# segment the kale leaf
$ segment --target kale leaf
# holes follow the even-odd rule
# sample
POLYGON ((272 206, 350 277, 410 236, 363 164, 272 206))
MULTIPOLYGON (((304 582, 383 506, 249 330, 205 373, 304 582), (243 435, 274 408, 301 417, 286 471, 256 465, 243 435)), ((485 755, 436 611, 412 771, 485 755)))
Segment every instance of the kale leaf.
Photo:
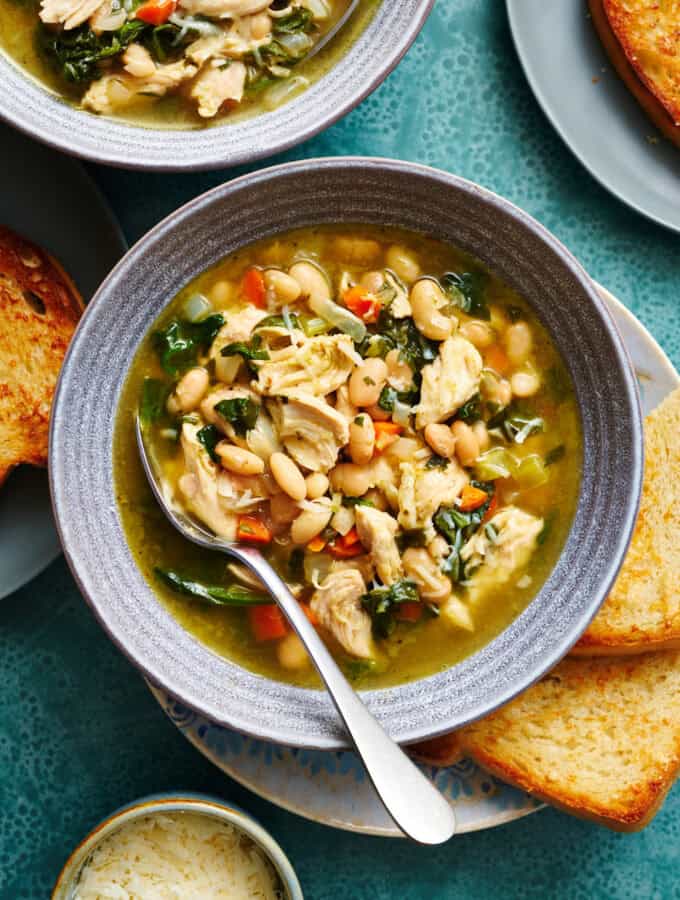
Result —
POLYGON ((176 376, 185 370, 196 364, 199 352, 206 351, 224 323, 224 317, 220 314, 215 314, 195 323, 186 321, 172 320, 164 330, 155 332, 152 337, 154 346, 159 355, 162 368, 170 375, 176 376))
POLYGON ((243 436, 250 430, 255 427, 258 416, 260 410, 260 406, 249 398, 241 397, 223 400, 214 405, 214 409, 227 421, 231 423, 236 434, 243 436))
POLYGON ((222 437, 217 428, 213 425, 206 425, 196 433, 196 437, 206 450, 213 462, 219 462, 219 457, 215 451, 215 447, 220 441, 222 437))
POLYGON ((142 396, 140 406, 140 417, 143 424, 150 424, 157 421, 162 418, 166 410, 166 401, 171 388, 161 380, 147 377, 143 381, 142 396))
POLYGON ((486 320, 490 320, 490 312, 485 295, 488 276, 482 272, 466 272, 461 274, 447 271, 441 280, 441 285, 451 301, 464 312, 471 316, 486 320))
POLYGON ((419 597, 415 583, 409 580, 403 579, 388 587, 384 586, 375 588, 362 596, 361 601, 363 606, 369 614, 372 620, 372 630, 376 638, 388 638, 395 626, 395 619, 396 607, 403 603, 419 602, 419 597))
POLYGON ((156 567, 154 571, 156 575, 166 586, 179 593, 185 594, 213 605, 222 606, 247 606, 267 604, 271 603, 271 598, 266 594, 237 585, 232 585, 228 587, 208 585, 186 578, 171 570, 166 570, 156 567))
POLYGON ((241 342, 235 342, 226 346, 220 351, 222 356, 227 357, 239 355, 245 360, 248 367, 252 373, 257 374, 258 368, 252 364, 254 360, 266 360, 271 359, 266 349, 261 349, 262 341, 260 335, 255 335, 249 343, 241 342))
POLYGON ((477 393, 464 403, 457 411, 455 418, 466 423, 473 423, 482 419, 482 403, 480 394, 477 393))
POLYGON ((148 26, 140 20, 135 19, 125 23, 121 28, 113 32, 105 32, 100 35, 95 34, 86 24, 68 31, 56 31, 42 27, 39 33, 41 49, 58 69, 65 80, 75 83, 92 80, 100 75, 99 62, 119 56, 132 42, 136 41, 148 26))

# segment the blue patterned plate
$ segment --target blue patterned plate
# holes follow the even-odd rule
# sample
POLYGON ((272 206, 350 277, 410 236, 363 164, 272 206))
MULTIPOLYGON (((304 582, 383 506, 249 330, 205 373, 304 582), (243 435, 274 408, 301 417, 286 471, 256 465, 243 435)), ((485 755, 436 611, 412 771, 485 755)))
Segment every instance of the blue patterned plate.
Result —
MULTIPOLYGON (((402 837, 388 817, 367 780, 363 767, 354 752, 329 752, 302 750, 256 740, 210 722, 174 700, 161 689, 149 685, 152 693, 170 719, 182 733, 207 759, 244 786, 278 806, 319 823, 346 830, 387 837, 402 837)), ((543 805, 530 796, 492 777, 468 759, 448 768, 420 767, 456 808, 460 833, 492 828, 537 811, 543 805)), ((613 315, 630 353, 639 379, 645 415, 680 383, 680 378, 665 354, 640 322, 605 289, 599 288, 613 315)))

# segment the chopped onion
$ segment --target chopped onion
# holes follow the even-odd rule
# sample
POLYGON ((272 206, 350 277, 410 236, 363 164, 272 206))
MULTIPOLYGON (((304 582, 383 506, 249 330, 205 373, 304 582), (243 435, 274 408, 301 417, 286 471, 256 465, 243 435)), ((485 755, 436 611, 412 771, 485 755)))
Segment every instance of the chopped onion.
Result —
POLYGON ((299 75, 298 76, 290 77, 274 85, 265 92, 263 102, 267 109, 273 110, 303 91, 309 86, 309 79, 299 75))
POLYGON ((405 427, 409 426, 410 416, 414 410, 410 405, 396 399, 393 406, 392 418, 394 422, 405 427))
POLYGON ((184 16, 178 13, 174 13, 169 17, 168 21, 177 26, 182 30, 176 39, 177 44, 190 31, 196 32, 204 36, 219 35, 223 33, 222 29, 214 23, 191 16, 184 16))
POLYGON ((367 332, 366 326, 362 320, 348 310, 335 303, 328 297, 310 299, 309 304, 315 313, 351 337, 356 342, 362 341, 367 332))
POLYGON ((330 14, 330 8, 327 0, 304 0, 302 5, 308 9, 312 14, 315 20, 323 20, 329 18, 330 14))
POLYGON ((285 33, 277 37, 277 42, 287 50, 290 55, 298 59, 305 55, 313 45, 313 41, 311 37, 303 32, 298 32, 285 33))
POLYGON ((190 296, 183 305, 182 310, 183 314, 189 322, 195 323, 207 317, 213 310, 212 304, 208 298, 202 294, 198 293, 190 296))

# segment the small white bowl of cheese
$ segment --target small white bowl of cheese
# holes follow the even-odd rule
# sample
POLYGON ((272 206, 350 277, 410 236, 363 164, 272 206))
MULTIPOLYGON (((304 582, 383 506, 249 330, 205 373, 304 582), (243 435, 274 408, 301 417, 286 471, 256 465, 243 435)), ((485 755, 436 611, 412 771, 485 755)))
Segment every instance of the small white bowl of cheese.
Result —
POLYGON ((52 893, 52 900, 176 900, 187 896, 208 900, 304 900, 297 876, 279 844, 247 813, 217 798, 198 793, 153 795, 140 799, 118 810, 98 825, 73 852, 63 868, 52 893))

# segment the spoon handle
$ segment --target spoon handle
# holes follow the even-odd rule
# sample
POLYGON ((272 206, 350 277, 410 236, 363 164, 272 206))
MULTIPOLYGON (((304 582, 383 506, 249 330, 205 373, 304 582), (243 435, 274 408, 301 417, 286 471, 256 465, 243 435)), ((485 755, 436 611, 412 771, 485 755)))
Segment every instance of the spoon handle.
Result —
POLYGON ((455 812, 440 793, 393 740, 389 737, 352 688, 285 583, 258 551, 243 547, 230 547, 230 552, 256 574, 275 599, 305 646, 330 695, 374 787, 383 804, 395 823, 408 837, 422 844, 437 844, 446 841, 456 832, 455 812))

